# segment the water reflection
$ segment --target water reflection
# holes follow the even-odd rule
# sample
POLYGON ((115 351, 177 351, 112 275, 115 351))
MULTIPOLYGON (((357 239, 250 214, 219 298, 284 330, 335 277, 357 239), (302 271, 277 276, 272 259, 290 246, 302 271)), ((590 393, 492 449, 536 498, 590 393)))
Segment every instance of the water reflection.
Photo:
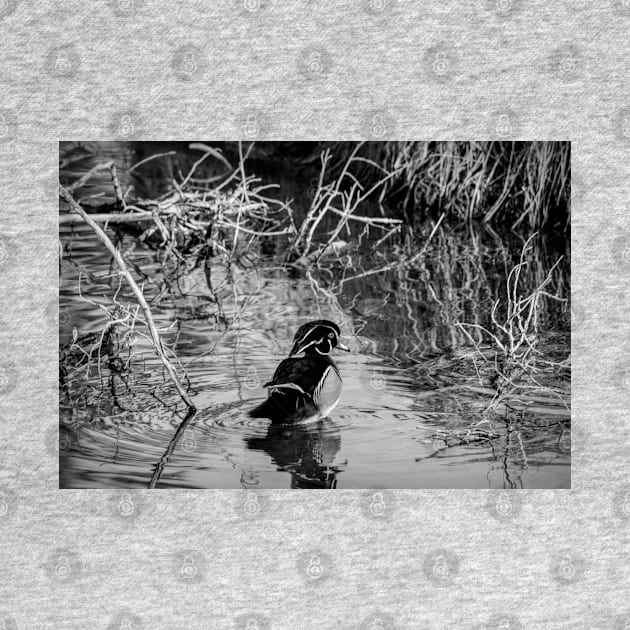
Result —
POLYGON ((337 473, 345 469, 345 465, 335 464, 336 457, 341 447, 341 431, 329 417, 315 422, 292 426, 281 426, 270 424, 264 438, 251 437, 244 440, 249 450, 266 452, 277 466, 291 475, 291 488, 337 488, 337 473))

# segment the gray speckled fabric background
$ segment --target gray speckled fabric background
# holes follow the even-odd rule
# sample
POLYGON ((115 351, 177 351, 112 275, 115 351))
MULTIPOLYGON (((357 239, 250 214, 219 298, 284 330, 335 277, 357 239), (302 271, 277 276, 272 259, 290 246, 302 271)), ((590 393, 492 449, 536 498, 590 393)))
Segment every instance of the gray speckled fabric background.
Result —
POLYGON ((626 0, 420 2, 380 0, 334 2, 249 0, 68 2, 0 0, 0 185, 0 285, 3 297, 0 312, 0 628, 260 628, 478 628, 627 628, 630 623, 630 504, 628 414, 630 398, 629 295, 630 3, 626 0), (240 139, 481 138, 566 139, 573 140, 573 470, 571 491, 393 491, 385 493, 385 510, 370 511, 371 492, 266 491, 258 493, 253 510, 235 491, 104 492, 58 490, 57 423, 57 163, 59 139, 240 139))

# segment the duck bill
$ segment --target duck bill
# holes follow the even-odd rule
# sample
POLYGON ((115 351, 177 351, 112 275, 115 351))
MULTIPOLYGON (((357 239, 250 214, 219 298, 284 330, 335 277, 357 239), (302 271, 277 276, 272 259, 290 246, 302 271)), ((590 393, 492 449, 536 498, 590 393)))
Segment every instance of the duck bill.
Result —
POLYGON ((347 352, 351 352, 350 348, 349 348, 340 342, 339 342, 336 347, 338 349, 347 352))

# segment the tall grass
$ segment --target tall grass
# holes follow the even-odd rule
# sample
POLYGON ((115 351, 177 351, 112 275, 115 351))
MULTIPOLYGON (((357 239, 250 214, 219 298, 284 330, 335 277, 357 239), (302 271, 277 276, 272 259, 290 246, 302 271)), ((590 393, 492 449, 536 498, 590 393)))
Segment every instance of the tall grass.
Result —
MULTIPOLYGON (((406 141, 400 142, 366 143, 362 154, 371 161, 377 163, 382 170, 367 173, 367 160, 356 177, 377 179, 382 177, 383 172, 396 173, 386 183, 379 200, 396 201, 408 220, 423 219, 429 213, 446 213, 447 220, 478 221, 516 229, 520 227, 533 230, 556 226, 564 231, 569 229, 570 187, 570 142, 520 142, 406 141)), ((353 151, 355 144, 334 145, 337 156, 353 151)))

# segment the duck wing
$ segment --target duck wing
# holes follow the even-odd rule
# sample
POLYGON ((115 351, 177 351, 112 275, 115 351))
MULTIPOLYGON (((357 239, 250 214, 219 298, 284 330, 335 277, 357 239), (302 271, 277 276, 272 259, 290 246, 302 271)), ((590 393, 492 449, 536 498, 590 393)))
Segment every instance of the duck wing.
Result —
POLYGON ((262 386, 277 389, 293 389, 311 397, 323 374, 327 365, 325 365, 323 370, 318 361, 312 361, 309 357, 285 358, 278 366, 271 381, 262 386))

